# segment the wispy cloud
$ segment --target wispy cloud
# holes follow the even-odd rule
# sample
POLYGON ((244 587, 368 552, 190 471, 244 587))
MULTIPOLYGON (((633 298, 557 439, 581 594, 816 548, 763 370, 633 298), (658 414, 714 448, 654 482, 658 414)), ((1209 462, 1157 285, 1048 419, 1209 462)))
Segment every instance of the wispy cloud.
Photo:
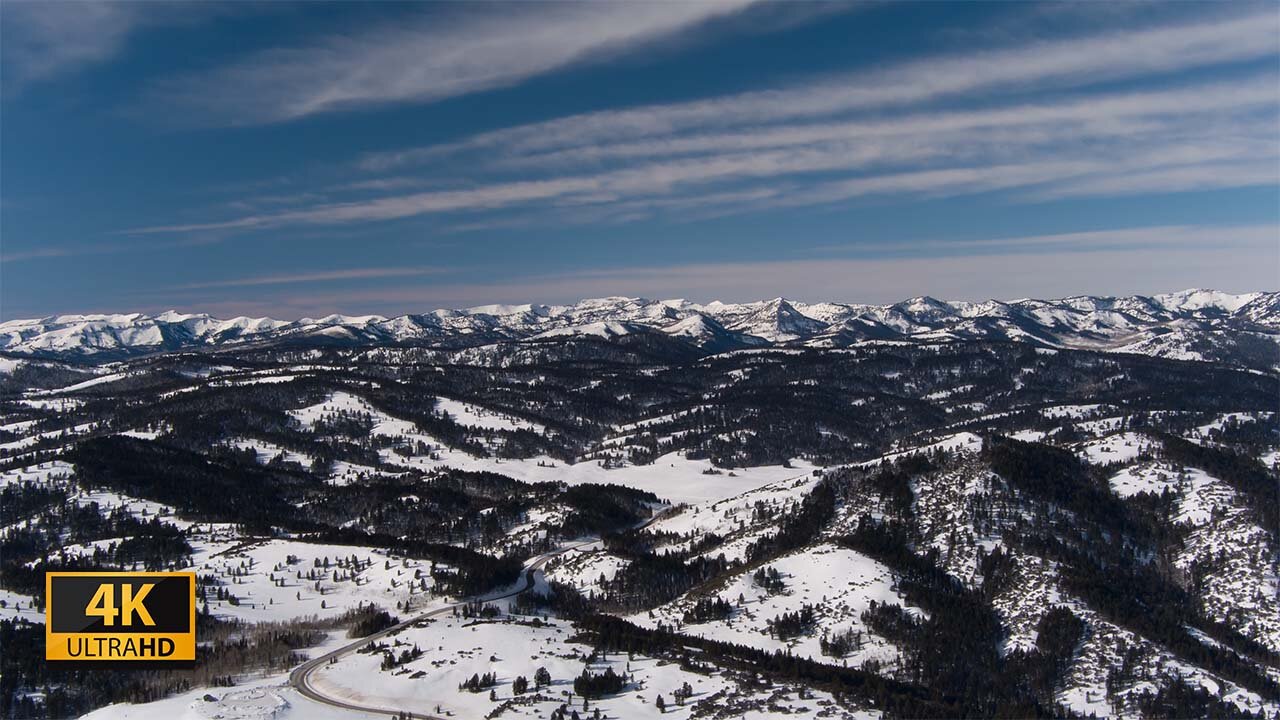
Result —
POLYGON ((0 55, 6 95, 16 94, 32 84, 51 80, 112 59, 124 51, 131 36, 139 31, 151 28, 195 24, 227 12, 240 12, 242 8, 216 3, 169 2, 162 0, 142 2, 62 0, 15 0, 0 3, 0 55))
POLYGON ((359 166, 380 172, 432 159, 428 174, 357 177, 319 201, 284 207, 263 207, 236 217, 136 228, 134 233, 181 233, 363 223, 441 214, 482 215, 451 220, 452 230, 490 229, 530 224, 624 223, 653 217, 686 220, 781 208, 833 204, 870 196, 939 197, 998 192, 1013 201, 1034 202, 1075 197, 1170 192, 1280 184, 1280 149, 1274 139, 1280 116, 1280 75, 1260 58, 1276 59, 1280 26, 1274 9, 1230 6, 1193 22, 1118 29, 1018 45, 975 54, 938 56, 842 77, 825 76, 784 87, 702 100, 592 113, 491 132, 439 146, 365 156, 359 166), (1216 71, 1232 65, 1230 80, 1216 71))
POLYGON ((9 264, 18 263, 27 261, 134 252, 148 252, 213 244, 219 241, 218 237, 210 235, 184 237, 180 239, 154 242, 96 242, 92 244, 44 246, 23 250, 15 250, 0 254, 0 263, 9 264))
POLYGON ((250 215, 224 221, 139 228, 127 232, 140 234, 268 228, 295 225, 322 225, 391 220, 432 213, 481 208, 499 208, 514 204, 562 196, 593 189, 595 182, 590 179, 567 178, 558 180, 521 182, 487 186, 479 189, 430 192, 380 198, 367 201, 324 204, 291 211, 250 215))
POLYGON ((163 105, 184 107, 208 123, 238 125, 280 122, 328 112, 403 102, 429 102, 512 85, 549 71, 600 59, 677 35, 708 21, 738 13, 756 0, 708 0, 701 2, 625 2, 515 3, 501 6, 455 7, 448 17, 441 17, 442 5, 397 22, 328 37, 302 45, 259 52, 229 66, 164 81, 152 90, 150 101, 163 105))
POLYGON ((100 2, 7 2, 0 6, 0 15, 6 28, 3 34, 3 48, 0 53, 4 60, 6 92, 11 93, 31 83, 41 81, 112 57, 121 49, 129 33, 144 20, 146 7, 140 4, 100 2))
POLYGON ((858 242, 814 247, 816 253, 850 255, 921 254, 937 255, 994 252, 1007 254, 1038 253, 1046 249, 1083 253, 1120 249, 1174 249, 1194 247, 1216 247, 1230 251, 1242 247, 1262 247, 1280 237, 1280 226, 1272 225, 1200 226, 1196 225, 1165 225, 1155 226, 988 238, 918 240, 909 243, 889 242, 873 238, 858 242))
POLYGON ((30 250, 7 253, 0 256, 0 263, 12 263, 30 260, 66 257, 74 254, 70 249, 58 247, 47 247, 30 250))
POLYGON ((181 290, 279 285, 310 284, 345 281, 411 277, 431 275, 444 272, 442 268, 424 267, 379 267, 375 268, 358 268, 339 270, 257 276, 191 283, 177 286, 170 289, 181 290))
POLYGON ((1154 91, 1115 92, 1068 96, 1057 100, 1002 105, 974 110, 936 110, 897 114, 890 117, 854 118, 822 122, 798 122, 631 139, 624 133, 599 143, 526 152, 526 143, 520 142, 502 146, 495 162, 506 168, 552 168, 646 158, 673 157, 811 146, 821 143, 861 142, 890 148, 894 139, 909 138, 914 146, 920 138, 967 139, 982 133, 1033 141, 1069 140, 1083 136, 1128 136, 1137 132, 1176 131, 1175 121, 1186 127, 1190 121, 1203 123, 1225 114, 1275 106, 1280 99, 1275 73, 1264 73, 1239 80, 1217 83, 1198 83, 1154 91))
POLYGON ((823 79, 791 86, 695 101, 595 112, 481 134, 457 143, 368 155, 362 162, 367 169, 380 170, 471 148, 496 147, 527 153, 556 148, 580 147, 627 138, 665 136, 680 132, 719 127, 757 125, 913 105, 966 95, 1034 89, 1043 90, 1095 85, 1105 81, 1172 73, 1187 69, 1275 57, 1280 21, 1272 7, 1264 6, 1250 12, 1237 12, 1214 20, 1139 29, 1114 30, 1098 35, 1036 42, 994 51, 927 58, 891 68, 823 79))
POLYGON ((528 208, 566 224, 616 221, 663 212, 755 212, 769 208, 829 204, 867 196, 905 195, 943 197, 1011 190, 1027 200, 1273 184, 1280 181, 1277 149, 1272 138, 1276 114, 1269 111, 1237 121, 1234 134, 1221 138, 1200 139, 1194 119, 1168 117, 1129 124, 1118 122, 1104 129, 1066 131, 1052 120, 1041 129, 992 126, 959 133, 920 131, 895 137, 865 138, 747 151, 712 153, 632 164, 592 174, 553 175, 544 179, 495 182, 461 190, 440 190, 307 206, 216 221, 137 228, 128 232, 143 234, 243 230, 388 221, 434 214, 528 208), (1165 126, 1167 132, 1151 133, 1152 123, 1165 126), (1180 123, 1182 132, 1167 131, 1180 123))

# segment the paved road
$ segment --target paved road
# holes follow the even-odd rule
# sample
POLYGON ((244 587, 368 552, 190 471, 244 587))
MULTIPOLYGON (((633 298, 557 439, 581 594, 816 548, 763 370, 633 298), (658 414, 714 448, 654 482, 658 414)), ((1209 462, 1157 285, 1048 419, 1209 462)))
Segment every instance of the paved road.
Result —
MULTIPOLYGON (((386 707, 374 705, 363 705, 343 699, 327 696, 311 685, 311 677, 314 672, 334 659, 355 651, 359 648, 410 626, 422 620, 451 613, 455 607, 461 607, 466 602, 460 602, 424 613, 374 634, 360 639, 302 664, 290 674, 289 683, 302 695, 314 701, 338 708, 393 717, 407 709, 402 707, 386 707)), ((598 539, 569 546, 538 556, 525 566, 521 579, 522 586, 501 594, 475 598, 486 602, 513 597, 529 590, 533 587, 532 574, 556 556, 599 542, 598 539)), ((412 712, 411 717, 420 720, 450 720, 445 718, 421 712, 412 712)), ((643 527, 657 520, 660 514, 637 527, 643 527)))

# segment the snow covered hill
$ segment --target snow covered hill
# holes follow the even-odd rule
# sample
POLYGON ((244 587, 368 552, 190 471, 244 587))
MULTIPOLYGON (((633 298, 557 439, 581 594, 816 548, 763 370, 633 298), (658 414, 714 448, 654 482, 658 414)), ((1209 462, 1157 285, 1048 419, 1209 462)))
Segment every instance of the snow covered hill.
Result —
POLYGON ((617 297, 586 300, 570 305, 491 305, 394 317, 333 315, 292 321, 241 317, 224 320, 200 313, 65 315, 0 323, 0 351, 19 355, 104 360, 179 350, 247 346, 369 346, 460 347, 568 336, 588 336, 610 341, 653 329, 703 354, 761 345, 843 347, 884 340, 922 341, 979 340, 1027 342, 1045 347, 1083 348, 1215 362, 1267 370, 1280 368, 1280 292, 1232 294, 1209 290, 1187 290, 1163 295, 1116 297, 1077 296, 1054 300, 1023 299, 1010 301, 948 302, 924 296, 885 306, 795 302, 781 298, 751 303, 709 303, 617 297))

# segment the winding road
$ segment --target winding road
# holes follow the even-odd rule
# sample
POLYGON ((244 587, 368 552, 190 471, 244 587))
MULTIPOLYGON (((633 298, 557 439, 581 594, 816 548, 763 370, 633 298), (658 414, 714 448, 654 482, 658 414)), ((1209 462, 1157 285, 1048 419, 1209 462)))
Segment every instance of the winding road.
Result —
MULTIPOLYGON (((497 595, 482 596, 435 609, 421 614, 308 661, 304 663, 291 672, 288 683, 302 695, 316 702, 342 709, 393 717, 402 712, 411 712, 410 717, 420 720, 451 720, 446 718, 422 712, 407 711, 403 706, 394 708, 374 705, 362 705, 345 699, 332 697, 324 694, 311 684, 312 674, 332 660, 353 652, 370 643, 409 627, 423 620, 451 613, 456 608, 477 600, 488 602, 517 596, 531 589, 534 585, 533 573, 555 557, 601 541, 595 539, 557 549, 536 557, 524 567, 521 578, 522 586, 497 595)), ((635 528, 640 529, 658 520, 665 513, 659 513, 635 528)))

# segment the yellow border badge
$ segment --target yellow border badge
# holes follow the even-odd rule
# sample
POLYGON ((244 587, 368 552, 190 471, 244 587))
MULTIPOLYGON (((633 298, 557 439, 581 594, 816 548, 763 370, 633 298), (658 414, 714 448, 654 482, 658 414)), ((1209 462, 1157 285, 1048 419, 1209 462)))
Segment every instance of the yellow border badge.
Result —
POLYGON ((47 572, 46 577, 46 661, 195 661, 196 577, 193 572, 47 572))

